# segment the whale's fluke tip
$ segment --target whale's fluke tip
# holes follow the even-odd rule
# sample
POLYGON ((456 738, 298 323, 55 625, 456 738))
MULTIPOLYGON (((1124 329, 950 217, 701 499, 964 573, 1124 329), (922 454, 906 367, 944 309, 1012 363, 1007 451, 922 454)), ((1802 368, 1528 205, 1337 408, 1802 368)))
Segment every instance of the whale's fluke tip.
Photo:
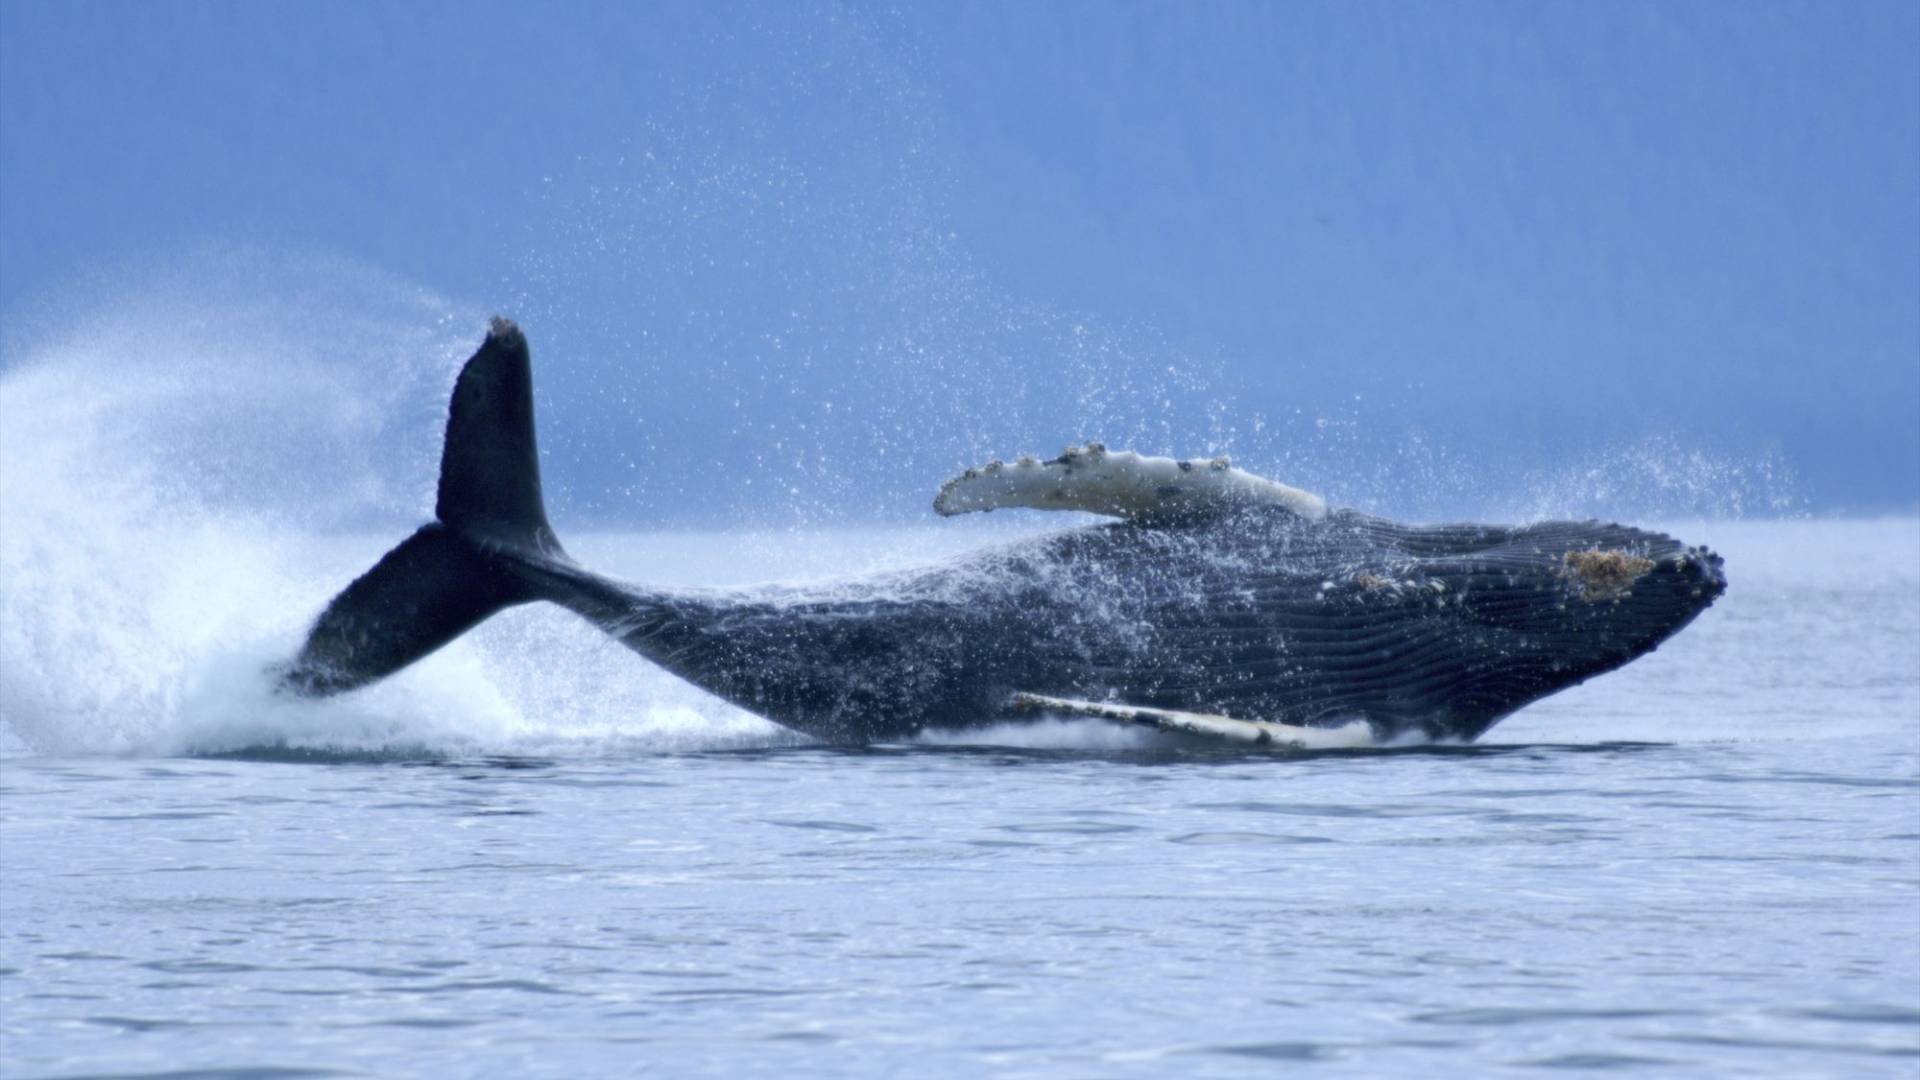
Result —
POLYGON ((525 348, 526 342, 524 334, 514 321, 502 315, 494 315, 490 320, 488 338, 510 348, 525 348))

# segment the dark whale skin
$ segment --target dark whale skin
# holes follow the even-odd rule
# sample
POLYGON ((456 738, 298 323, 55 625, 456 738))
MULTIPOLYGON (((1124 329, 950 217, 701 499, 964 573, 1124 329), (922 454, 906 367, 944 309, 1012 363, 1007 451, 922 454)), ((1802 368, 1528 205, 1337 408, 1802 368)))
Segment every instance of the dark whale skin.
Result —
POLYGON ((1720 557, 1662 535, 1590 521, 1503 527, 1472 525, 1407 526, 1345 510, 1316 523, 1271 507, 1248 507, 1217 519, 1178 526, 1100 525, 1044 536, 934 568, 823 587, 735 593, 655 591, 626 586, 550 560, 523 560, 519 569, 543 591, 659 665, 716 695, 791 728, 833 742, 893 741, 929 728, 965 728, 1003 720, 1015 691, 1325 727, 1364 718, 1383 741, 1406 733, 1469 741, 1518 708, 1648 653, 1702 612, 1726 588, 1720 557), (1619 552, 1652 565, 1625 589, 1596 588, 1569 567, 1568 554, 1619 552))
POLYGON ((969 728, 1005 719, 1014 694, 1202 713, 1312 727, 1366 721, 1381 741, 1409 734, 1470 741, 1513 710, 1649 652, 1711 605, 1726 587, 1720 557, 1660 534, 1590 521, 1511 526, 1400 524, 1345 509, 1315 516, 1270 503, 1220 502, 1191 507, 1177 518, 1082 526, 918 570, 828 586, 731 591, 652 590, 594 574, 568 557, 547 521, 541 492, 529 348, 518 327, 500 318, 455 382, 433 522, 417 530, 331 601, 296 658, 278 670, 281 688, 314 697, 348 691, 401 670, 504 608, 543 599, 568 607, 668 671, 777 723, 831 742, 893 741, 930 729, 969 728))

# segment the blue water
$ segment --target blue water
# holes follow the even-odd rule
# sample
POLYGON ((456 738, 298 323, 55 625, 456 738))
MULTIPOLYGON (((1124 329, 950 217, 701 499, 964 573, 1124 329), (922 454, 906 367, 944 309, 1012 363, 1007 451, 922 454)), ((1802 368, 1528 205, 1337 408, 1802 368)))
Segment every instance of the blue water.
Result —
MULTIPOLYGON (((324 705, 276 703, 257 689, 254 672, 390 537, 300 537, 151 525, 138 579, 83 580, 87 546, 0 534, 7 589, 0 645, 0 1061, 8 1078, 192 1071, 220 1075, 787 1075, 1238 1075, 1306 1061, 1321 1075, 1913 1075, 1920 1070, 1920 520, 1675 524, 1677 535, 1724 550, 1732 588, 1720 603, 1656 654, 1509 718, 1480 745, 1283 757, 1215 751, 1090 721, 1011 725, 973 738, 856 750, 815 747, 681 686, 556 609, 521 608, 373 691, 324 705)), ((939 528, 858 532, 586 535, 568 539, 590 565, 665 583, 815 577, 940 557, 994 536, 939 528)))

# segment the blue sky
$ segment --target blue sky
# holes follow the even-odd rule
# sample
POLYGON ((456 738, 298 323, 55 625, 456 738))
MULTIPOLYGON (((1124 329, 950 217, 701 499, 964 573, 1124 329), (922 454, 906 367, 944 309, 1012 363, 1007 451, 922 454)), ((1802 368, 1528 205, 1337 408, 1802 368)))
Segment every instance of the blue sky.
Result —
POLYGON ((1217 451, 1375 509, 1435 517, 1477 512, 1485 493, 1623 461, 1658 474, 1661 455, 1710 462, 1689 483, 1755 484, 1783 464, 1796 475, 1789 494, 1816 511, 1911 509, 1920 503, 1920 6, 1909 3, 588 4, 9 2, 0 8, 0 310, 20 312, 106 269, 220 246, 353 261, 528 325, 539 357, 544 435, 559 514, 660 522, 730 517, 775 497, 889 513, 968 461, 1097 437, 1164 453, 1217 451), (689 469, 761 479, 727 498, 685 479, 689 469))

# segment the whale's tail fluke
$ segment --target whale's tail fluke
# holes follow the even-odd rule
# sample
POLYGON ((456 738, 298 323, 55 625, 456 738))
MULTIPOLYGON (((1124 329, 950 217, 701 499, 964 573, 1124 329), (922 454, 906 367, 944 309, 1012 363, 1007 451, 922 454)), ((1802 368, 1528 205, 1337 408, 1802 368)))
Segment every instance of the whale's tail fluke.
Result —
POLYGON ((478 539, 555 554, 559 549, 545 515, 536 443, 530 355, 524 334, 513 322, 496 316, 484 343, 462 368, 450 402, 435 512, 437 519, 451 529, 478 539))
POLYGON ((567 561, 546 519, 538 464, 529 351, 524 335, 511 321, 495 317, 486 340, 463 367, 451 399, 433 523, 423 526, 334 598, 312 628, 300 654, 280 675, 283 689, 317 696, 342 692, 382 678, 426 656, 505 607, 549 597, 546 575, 527 571, 567 561))

